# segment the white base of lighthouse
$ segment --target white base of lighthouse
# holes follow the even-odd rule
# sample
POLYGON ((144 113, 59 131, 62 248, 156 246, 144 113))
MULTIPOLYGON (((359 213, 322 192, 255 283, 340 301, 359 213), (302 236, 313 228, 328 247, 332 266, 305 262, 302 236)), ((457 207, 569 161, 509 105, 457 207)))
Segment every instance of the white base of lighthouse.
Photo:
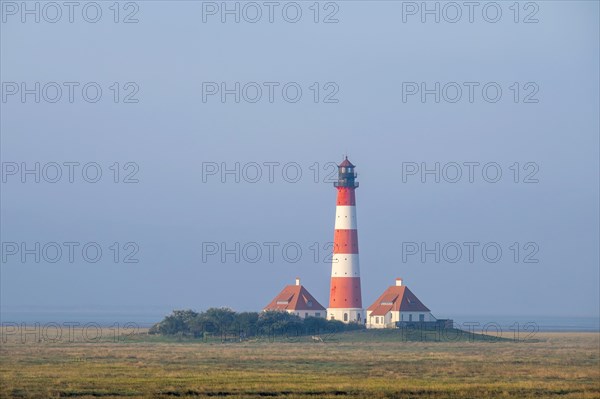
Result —
POLYGON ((360 308, 327 308, 327 320, 336 320, 341 321, 347 323, 353 322, 361 324, 365 324, 365 313, 364 309, 360 308))

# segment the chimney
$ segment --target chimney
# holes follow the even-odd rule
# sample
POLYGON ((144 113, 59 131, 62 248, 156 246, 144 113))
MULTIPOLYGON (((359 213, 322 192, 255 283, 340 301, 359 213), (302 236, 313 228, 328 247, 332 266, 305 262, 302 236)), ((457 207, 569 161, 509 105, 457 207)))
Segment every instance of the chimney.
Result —
POLYGON ((402 278, 396 278, 396 286, 402 286, 402 278))
POLYGON ((296 286, 299 286, 300 284, 300 278, 298 277, 296 277, 296 286))

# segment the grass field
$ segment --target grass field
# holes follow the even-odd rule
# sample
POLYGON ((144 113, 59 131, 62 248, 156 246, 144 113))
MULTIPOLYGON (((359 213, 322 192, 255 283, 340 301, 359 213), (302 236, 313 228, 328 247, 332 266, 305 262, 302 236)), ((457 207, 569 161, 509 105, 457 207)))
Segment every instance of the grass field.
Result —
POLYGON ((540 333, 527 342, 466 340, 454 342, 406 342, 398 331, 364 331, 344 333, 326 337, 324 343, 312 342, 310 337, 223 343, 215 339, 207 342, 150 336, 143 332, 126 337, 114 337, 114 331, 105 331, 99 342, 87 342, 81 338, 81 331, 74 330, 72 336, 54 343, 29 341, 23 344, 17 334, 5 334, 0 353, 0 398, 111 397, 148 398, 152 397, 305 398, 600 398, 600 335, 596 333, 540 333))

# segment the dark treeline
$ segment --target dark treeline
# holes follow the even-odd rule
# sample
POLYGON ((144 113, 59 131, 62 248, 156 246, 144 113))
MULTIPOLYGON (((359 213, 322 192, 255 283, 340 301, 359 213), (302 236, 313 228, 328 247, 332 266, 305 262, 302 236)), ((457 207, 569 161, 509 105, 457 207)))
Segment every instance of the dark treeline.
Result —
POLYGON ((242 312, 238 313, 228 308, 211 308, 202 312, 197 312, 190 310, 176 310, 150 329, 149 334, 173 335, 200 338, 212 335, 234 334, 249 338, 254 336, 280 334, 295 335, 305 335, 331 333, 365 328, 357 324, 345 324, 339 321, 313 317, 308 317, 304 319, 292 314, 280 311, 254 312, 242 312))

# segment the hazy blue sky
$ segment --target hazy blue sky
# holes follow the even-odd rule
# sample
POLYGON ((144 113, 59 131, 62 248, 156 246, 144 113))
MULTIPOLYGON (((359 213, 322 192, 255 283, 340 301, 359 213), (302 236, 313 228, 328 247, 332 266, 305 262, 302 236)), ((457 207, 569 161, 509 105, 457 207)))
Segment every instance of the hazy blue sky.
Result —
MULTIPOLYGON (((2 1, 1 52, 2 107, 1 114, 1 154, 6 182, 2 183, 1 204, 3 255, 1 270, 1 298, 3 310, 24 306, 126 308, 131 307, 196 308, 226 305, 238 310, 259 310, 297 276, 325 307, 328 303, 330 266, 324 246, 333 239, 336 190, 326 178, 328 162, 339 162, 346 152, 358 171, 357 207, 363 298, 365 308, 399 276, 436 315, 599 315, 599 6, 595 1, 538 1, 528 8, 521 2, 517 24, 511 2, 498 2, 503 14, 496 24, 482 18, 483 1, 474 11, 472 24, 464 7, 461 21, 449 23, 451 8, 436 24, 430 14, 424 24, 408 2, 354 1, 322 4, 316 24, 313 2, 297 2, 303 16, 293 24, 282 18, 283 1, 274 10, 274 23, 268 23, 268 7, 262 6, 262 20, 249 24, 255 10, 246 7, 239 23, 209 13, 222 3, 144 1, 120 10, 120 20, 133 11, 139 23, 113 23, 112 2, 99 2, 103 15, 98 23, 85 22, 78 7, 70 24, 66 7, 60 21, 49 24, 56 10, 44 9, 39 23, 2 1), (32 167, 38 161, 52 179, 52 162, 96 162, 102 169, 102 179, 96 184, 83 181, 80 165, 71 184, 64 165, 59 183, 33 182, 33 176, 10 175, 13 165, 32 167), (425 244, 479 242, 473 263, 468 262, 466 251, 457 263, 403 254, 403 242, 425 244), (71 264, 65 251, 57 263, 11 255, 10 243, 80 242, 71 264), (265 250, 256 263, 241 259, 203 254, 203 243, 257 243, 265 250), (456 183, 402 175, 414 163, 432 168, 438 161, 454 177, 451 161, 463 165, 463 178, 456 183), (223 104, 218 94, 203 99, 203 92, 225 82, 229 88, 254 82, 263 88, 263 97, 253 104, 255 85, 248 85, 238 104, 231 93, 223 104), (497 163, 503 176, 496 184, 484 181, 479 165, 470 184, 463 162, 497 163), (452 104, 456 85, 447 85, 438 104, 431 95, 402 96, 425 81, 428 89, 454 82, 463 88, 463 98, 452 104), (237 161, 244 174, 237 184, 233 175, 203 175, 203 165, 233 168, 237 161), (82 260, 81 247, 95 241, 104 251, 97 264, 82 260), (493 242, 502 247, 502 258, 494 264, 482 258, 481 246, 493 242), (103 95, 95 104, 83 100, 81 86, 96 81, 103 95), (281 177, 282 164, 298 163, 303 177, 294 184, 281 177), (298 263, 285 261, 281 248, 292 241, 304 250, 298 263), (29 89, 40 81, 40 102, 12 93, 24 81, 29 89), (282 98, 281 87, 290 82, 302 88, 302 96, 295 104, 282 98), (114 183, 113 163, 119 162, 121 182, 136 163, 138 183, 114 183), (480 89, 492 81, 503 90, 498 102, 487 102, 480 89), (123 263, 126 242, 137 243, 139 263, 123 263), (251 184, 254 174, 252 161, 263 167, 263 179, 251 184), (264 243, 279 242, 272 264, 264 243), (272 184, 266 175, 268 162, 278 162, 272 184), (64 82, 78 82, 72 104, 64 82), (473 103, 463 82, 476 82, 473 103), (63 86, 63 97, 53 104, 55 85, 63 86), (277 82, 271 104, 265 82, 277 82), (538 263, 524 263, 524 257, 535 249, 538 263), (119 263, 114 262, 113 242, 120 243, 119 263), (122 100, 137 87, 134 104, 122 100), (514 162, 519 162, 519 184, 514 182, 514 162), (319 183, 314 183, 314 163, 320 165, 319 183), (519 259, 514 260, 514 242, 520 243, 519 259), (114 82, 120 83, 118 103, 114 102, 115 89, 114 82), (337 103, 324 102, 333 91, 337 103), (318 102, 314 102, 315 82, 319 85, 318 102), (322 23, 330 13, 337 23, 322 23), (524 183, 530 172, 537 183, 524 183), (321 248, 315 263, 315 241, 321 248), (538 23, 523 23, 528 16, 538 23)), ((287 5, 287 19, 293 19, 296 5, 287 5)))

